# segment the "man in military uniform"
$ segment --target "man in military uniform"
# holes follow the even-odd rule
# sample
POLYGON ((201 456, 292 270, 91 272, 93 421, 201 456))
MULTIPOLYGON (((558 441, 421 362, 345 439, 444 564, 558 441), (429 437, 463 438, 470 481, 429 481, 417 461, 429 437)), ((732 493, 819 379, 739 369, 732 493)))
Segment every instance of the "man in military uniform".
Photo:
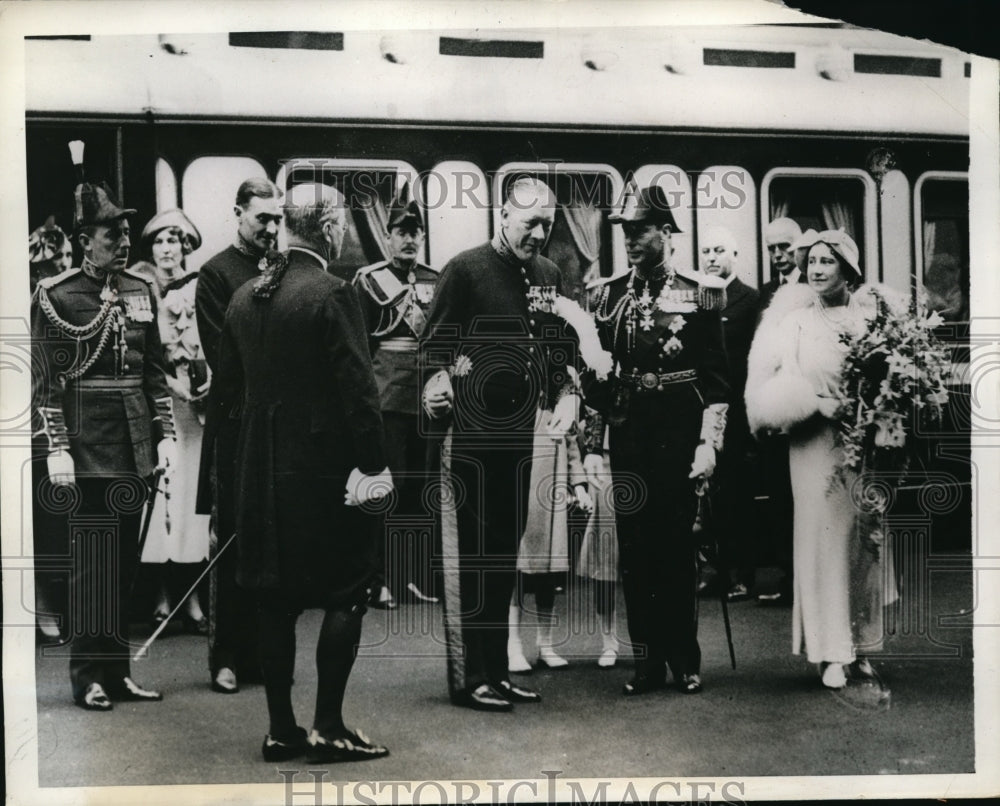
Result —
POLYGON ((552 307, 561 284, 558 267, 540 254, 552 228, 556 202, 550 188, 535 179, 521 178, 511 182, 501 213, 501 225, 492 241, 455 256, 443 270, 430 311, 422 345, 422 365, 430 375, 423 392, 424 408, 434 420, 451 416, 451 435, 442 452, 443 481, 455 496, 443 495, 442 534, 446 634, 449 654, 449 688, 453 704, 488 711, 508 711, 514 703, 538 702, 540 694, 511 683, 507 674, 508 611, 515 580, 515 565, 519 542, 526 523, 534 430, 539 406, 555 407, 549 430, 554 439, 564 437, 576 419, 579 401, 566 368, 573 360, 573 345, 560 340, 561 327, 552 307))
POLYGON ((423 332, 438 273, 418 260, 424 241, 423 219, 415 200, 406 201, 405 186, 389 208, 387 228, 391 258, 359 269, 354 279, 362 305, 379 395, 389 467, 395 479, 399 497, 392 517, 378 526, 383 572, 372 606, 386 608, 396 607, 391 591, 405 592, 416 601, 434 601, 430 561, 430 544, 412 518, 421 512, 421 498, 426 470, 426 442, 421 435, 418 422, 419 400, 417 361, 418 340, 423 332))
POLYGON ((32 302, 33 398, 37 402, 36 429, 44 438, 49 479, 53 486, 75 488, 74 494, 53 491, 53 502, 71 500, 76 507, 67 515, 72 544, 71 600, 84 605, 71 615, 70 675, 75 703, 88 710, 108 711, 113 700, 148 701, 162 699, 160 693, 141 687, 131 679, 128 639, 128 600, 137 559, 141 512, 155 464, 169 472, 176 463, 173 417, 156 314, 156 295, 143 278, 125 270, 130 250, 129 216, 137 211, 118 207, 106 187, 82 182, 75 194, 75 229, 83 257, 82 267, 40 281, 32 302))
MULTIPOLYGON (((243 181, 237 191, 234 208, 237 221, 237 232, 234 243, 210 259, 201 267, 196 292, 196 315, 199 334, 207 363, 213 372, 217 372, 219 342, 227 308, 234 293, 249 280, 260 277, 259 265, 268 250, 275 248, 282 214, 280 189, 267 179, 253 178, 243 181)), ((209 661, 212 690, 226 694, 237 693, 239 679, 249 682, 260 680, 255 610, 251 598, 236 585, 236 546, 229 546, 212 571, 210 590, 211 614, 209 641, 209 661)), ((234 532, 233 478, 238 427, 235 418, 221 416, 210 391, 207 416, 203 436, 196 509, 199 514, 213 514, 213 555, 227 545, 234 532)))
MULTIPOLYGON (((662 188, 651 186, 628 196, 621 212, 609 217, 623 227, 631 272, 608 280, 594 310, 603 346, 613 354, 617 370, 607 381, 599 382, 584 374, 587 403, 606 417, 609 424, 610 464, 614 483, 628 489, 631 505, 617 507, 620 562, 630 638, 636 658, 635 675, 624 687, 625 695, 637 695, 665 687, 667 665, 680 691, 691 694, 701 691, 696 598, 698 548, 691 532, 697 509, 696 482, 711 475, 722 442, 728 393, 727 366, 720 311, 724 303, 724 284, 716 278, 684 274, 671 266, 671 234, 678 231, 662 188)), ((585 465, 596 472, 601 463, 600 445, 589 445, 585 465)))

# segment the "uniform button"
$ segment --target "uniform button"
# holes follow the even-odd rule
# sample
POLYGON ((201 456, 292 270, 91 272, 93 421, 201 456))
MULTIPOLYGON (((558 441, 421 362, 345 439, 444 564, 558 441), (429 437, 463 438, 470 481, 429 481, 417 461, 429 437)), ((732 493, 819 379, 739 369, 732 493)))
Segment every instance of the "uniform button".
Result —
POLYGON ((529 353, 533 353, 532 354, 535 352, 535 348, 532 346, 530 347, 529 348, 529 353))
POLYGON ((534 337, 535 336, 531 333, 529 333, 528 336, 529 339, 533 339, 534 337))
POLYGON ((536 321, 534 319, 530 319, 532 320, 529 320, 529 324, 532 328, 533 327, 536 325, 536 321))
POLYGON ((658 340, 659 343, 662 344, 666 341, 665 340, 662 336, 658 340))

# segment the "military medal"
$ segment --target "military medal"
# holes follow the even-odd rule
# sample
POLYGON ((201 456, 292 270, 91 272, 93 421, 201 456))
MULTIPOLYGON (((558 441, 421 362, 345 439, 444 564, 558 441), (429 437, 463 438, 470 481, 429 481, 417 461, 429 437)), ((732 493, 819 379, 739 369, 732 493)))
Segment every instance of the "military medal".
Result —
POLYGON ((128 318, 136 322, 149 322, 153 321, 154 316, 148 295, 143 294, 126 295, 122 298, 125 308, 125 313, 128 318))

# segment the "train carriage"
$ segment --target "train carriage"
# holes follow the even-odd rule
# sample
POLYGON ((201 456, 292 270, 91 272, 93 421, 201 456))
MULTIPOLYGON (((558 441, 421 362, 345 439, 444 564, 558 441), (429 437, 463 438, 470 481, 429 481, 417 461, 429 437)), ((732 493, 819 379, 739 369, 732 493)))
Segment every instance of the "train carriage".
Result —
POLYGON ((85 140, 89 174, 106 177, 144 218, 180 204, 205 236, 187 264, 194 269, 232 240, 234 188, 248 176, 267 176, 283 187, 318 178, 343 188, 353 208, 344 250, 331 271, 350 278, 358 267, 386 257, 385 205, 405 178, 427 209, 426 260, 436 266, 493 234, 506 181, 522 172, 542 176, 556 191, 560 205, 547 253, 561 266, 570 291, 580 297, 586 281, 628 268, 621 232, 607 221, 630 183, 659 182, 675 202, 677 265, 695 267, 699 232, 716 223, 730 227, 740 245, 739 276, 754 287, 770 279, 761 229, 775 215, 791 216, 805 228, 845 228, 859 243, 865 277, 911 293, 922 287, 946 321, 940 334, 955 346, 957 379, 945 426, 926 440, 927 465, 912 485, 941 484, 960 491, 960 504, 935 520, 934 546, 969 547, 968 385, 961 380, 968 360, 969 272, 969 59, 957 50, 841 25, 765 25, 650 29, 507 31, 485 40, 483 32, 273 31, 188 35, 40 37, 27 42, 27 178, 30 224, 36 226, 52 213, 64 227, 70 223, 73 177, 66 142, 85 140), (82 70, 88 82, 69 80, 82 70))

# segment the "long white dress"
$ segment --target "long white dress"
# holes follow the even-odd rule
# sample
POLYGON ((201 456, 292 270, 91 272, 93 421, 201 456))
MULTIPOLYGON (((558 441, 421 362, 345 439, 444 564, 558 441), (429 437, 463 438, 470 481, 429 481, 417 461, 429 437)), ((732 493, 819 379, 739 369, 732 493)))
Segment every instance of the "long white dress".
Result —
POLYGON ((819 398, 835 396, 846 349, 838 340, 841 330, 858 330, 867 326, 866 307, 855 296, 847 307, 826 312, 804 292, 795 292, 804 304, 784 311, 780 300, 771 321, 762 323, 748 385, 747 404, 752 426, 780 428, 789 432, 789 458, 794 507, 794 587, 792 625, 792 652, 798 655, 804 650, 810 662, 850 663, 859 655, 879 649, 883 638, 883 607, 897 598, 891 559, 884 545, 878 553, 869 538, 879 524, 876 516, 857 506, 857 475, 849 473, 843 483, 834 476, 844 457, 835 446, 833 422, 818 414, 819 398))

